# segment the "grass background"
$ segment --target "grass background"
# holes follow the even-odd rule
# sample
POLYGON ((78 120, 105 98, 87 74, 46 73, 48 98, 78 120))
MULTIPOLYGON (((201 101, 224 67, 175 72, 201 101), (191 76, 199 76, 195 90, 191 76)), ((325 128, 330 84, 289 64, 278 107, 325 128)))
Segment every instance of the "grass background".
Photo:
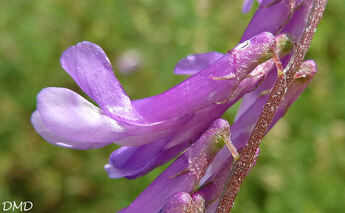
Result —
MULTIPOLYGON (((42 88, 50 86, 67 87, 82 94, 82 92, 68 75, 60 68, 59 57, 66 48, 82 40, 88 40, 99 44, 108 55, 114 66, 120 55, 129 49, 136 49, 142 56, 142 63, 135 74, 125 75, 115 69, 115 73, 130 96, 134 99, 153 95, 164 91, 185 78, 171 74, 174 66, 179 59, 191 53, 215 50, 223 52, 234 47, 239 40, 253 12, 246 15, 240 13, 242 1, 200 0, 176 0, 172 1, 144 0, 101 0, 97 1, 85 0, 0 0, 0 202, 7 200, 23 201, 28 199, 34 203, 33 212, 114 212, 128 205, 164 168, 159 168, 144 177, 131 181, 123 179, 117 180, 109 179, 103 168, 110 154, 118 146, 112 145, 97 150, 79 151, 56 147, 44 141, 33 129, 30 123, 30 115, 35 110, 36 95, 42 88)), ((345 40, 345 2, 341 0, 330 0, 307 57, 317 61, 319 71, 311 85, 291 108, 288 113, 265 138, 257 165, 245 181, 235 205, 233 212, 345 212, 345 40)), ((236 110, 232 109, 224 117, 232 119, 236 110)))

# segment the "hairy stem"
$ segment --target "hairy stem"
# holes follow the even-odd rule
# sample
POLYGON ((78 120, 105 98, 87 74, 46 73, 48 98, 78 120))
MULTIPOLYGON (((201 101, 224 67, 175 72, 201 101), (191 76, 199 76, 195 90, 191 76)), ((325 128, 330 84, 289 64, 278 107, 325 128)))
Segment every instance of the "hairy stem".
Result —
POLYGON ((317 26, 322 16, 328 0, 314 0, 313 7, 308 19, 308 21, 303 33, 301 40, 297 43, 292 56, 288 64, 283 73, 280 74, 276 83, 273 88, 269 98, 249 139, 247 144, 241 153, 239 159, 234 164, 229 178, 225 187, 216 212, 219 213, 227 213, 231 211, 235 199, 239 191, 241 185, 255 160, 255 154, 262 140, 270 125, 280 103, 283 99, 288 86, 293 79, 293 77, 300 67, 307 52, 314 34, 317 26))

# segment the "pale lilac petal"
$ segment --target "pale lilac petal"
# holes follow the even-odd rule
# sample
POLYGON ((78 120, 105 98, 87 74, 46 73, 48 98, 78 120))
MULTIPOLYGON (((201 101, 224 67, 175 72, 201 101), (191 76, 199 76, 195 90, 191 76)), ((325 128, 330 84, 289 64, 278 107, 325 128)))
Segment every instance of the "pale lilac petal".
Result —
POLYGON ((47 127, 43 122, 38 111, 37 110, 32 114, 31 118, 31 122, 33 125, 36 131, 47 141, 52 144, 63 147, 67 148, 80 149, 84 149, 99 148, 103 146, 109 144, 107 143, 99 143, 87 142, 79 143, 81 142, 72 141, 62 137, 62 136, 56 134, 47 127))
POLYGON ((37 101, 37 109, 44 124, 48 128, 55 134, 72 141, 74 141, 73 148, 78 149, 85 146, 83 143, 89 144, 94 142, 96 148, 97 147, 103 146, 112 142, 116 139, 118 135, 124 131, 124 127, 114 120, 103 114, 100 109, 76 93, 68 89, 62 88, 54 88, 53 87, 44 89, 38 94, 37 101), (74 142, 79 142, 78 144, 74 142))
POLYGON ((141 120, 141 118, 132 107, 130 99, 123 89, 120 83, 116 78, 114 74, 109 60, 103 50, 98 45, 86 41, 78 43, 78 44, 67 49, 63 54, 60 60, 62 66, 71 76, 86 94, 97 103, 104 112, 115 119, 121 119, 133 121, 141 120))
POLYGON ((174 73, 180 75, 192 75, 202 70, 216 61, 221 57, 225 54, 223 54, 218 52, 209 52, 205 53, 189 55, 178 62, 174 70, 174 73))
POLYGON ((248 13, 252 7, 253 1, 254 0, 244 0, 244 2, 242 8, 242 13, 248 13))

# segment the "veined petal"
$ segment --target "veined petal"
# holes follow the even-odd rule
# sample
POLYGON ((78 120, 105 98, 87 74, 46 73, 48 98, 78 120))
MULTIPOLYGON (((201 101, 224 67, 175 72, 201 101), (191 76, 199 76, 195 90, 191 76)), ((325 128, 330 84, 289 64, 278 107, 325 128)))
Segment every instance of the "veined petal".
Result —
POLYGON ((208 53, 193 54, 186 57, 180 60, 177 64, 174 70, 174 73, 180 75, 192 75, 202 70, 216 61, 221 57, 225 54, 223 54, 218 52, 206 52, 208 53))
POLYGON ((103 112, 116 119, 121 119, 133 121, 138 121, 143 119, 135 111, 132 106, 130 99, 123 89, 120 83, 116 78, 114 74, 109 60, 103 50, 98 45, 85 41, 78 44, 67 49, 63 54, 60 60, 62 66, 66 71, 76 82, 85 93, 99 105, 103 112))

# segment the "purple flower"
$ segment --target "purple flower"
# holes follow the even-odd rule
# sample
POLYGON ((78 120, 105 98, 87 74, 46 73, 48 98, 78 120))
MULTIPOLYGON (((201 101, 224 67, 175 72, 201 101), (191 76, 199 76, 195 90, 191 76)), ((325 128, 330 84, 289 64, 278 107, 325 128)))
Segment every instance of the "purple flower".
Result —
POLYGON ((113 153, 110 164, 106 167, 111 177, 136 176, 146 172, 174 157, 186 147, 190 141, 196 139, 213 121, 221 116, 226 109, 247 93, 255 89, 264 77, 265 72, 253 75, 253 77, 247 78, 248 74, 259 64, 265 61, 272 55, 275 44, 275 38, 269 33, 262 33, 239 45, 230 52, 225 54, 214 63, 171 89, 159 95, 139 100, 131 101, 114 75, 109 61, 102 49, 96 45, 89 42, 82 42, 66 50, 61 57, 62 66, 88 96, 97 104, 99 108, 71 90, 63 88, 45 88, 37 96, 37 109, 32 116, 32 122, 37 132, 50 143, 68 148, 81 149, 98 148, 114 142, 126 146, 113 153), (218 80, 214 78, 225 76, 236 76, 228 80, 218 80), (216 104, 227 99, 231 93, 231 98, 226 103, 216 104), (114 155, 118 160, 113 161, 114 155))
MULTIPOLYGON (((61 57, 62 66, 88 96, 96 103, 98 107, 71 90, 64 88, 45 88, 37 96, 37 109, 33 114, 31 120, 37 132, 50 143, 67 148, 80 149, 100 148, 113 142, 123 146, 111 154, 109 161, 105 168, 111 178, 135 178, 144 174, 182 153, 147 189, 143 191, 131 205, 121 211, 126 213, 137 212, 214 212, 227 175, 230 171, 233 159, 227 147, 223 148, 224 142, 231 142, 240 153, 248 140, 268 98, 269 93, 277 79, 277 72, 272 56, 277 53, 282 59, 282 63, 285 67, 290 58, 291 43, 300 39, 314 0, 263 0, 245 32, 239 44, 233 49, 224 54, 212 52, 190 55, 180 61, 175 68, 175 74, 192 75, 176 86, 158 95, 138 100, 131 100, 113 73, 111 65, 106 55, 100 47, 90 42, 82 42, 66 50, 61 57), (219 119, 225 111, 241 98, 242 102, 231 129, 226 121, 219 119)), ((309 60, 304 62, 287 89, 284 100, 279 106, 270 128, 281 118, 310 82, 317 70, 315 62, 309 60)), ((248 11, 253 1, 247 0, 244 4, 244 11, 248 11)))

